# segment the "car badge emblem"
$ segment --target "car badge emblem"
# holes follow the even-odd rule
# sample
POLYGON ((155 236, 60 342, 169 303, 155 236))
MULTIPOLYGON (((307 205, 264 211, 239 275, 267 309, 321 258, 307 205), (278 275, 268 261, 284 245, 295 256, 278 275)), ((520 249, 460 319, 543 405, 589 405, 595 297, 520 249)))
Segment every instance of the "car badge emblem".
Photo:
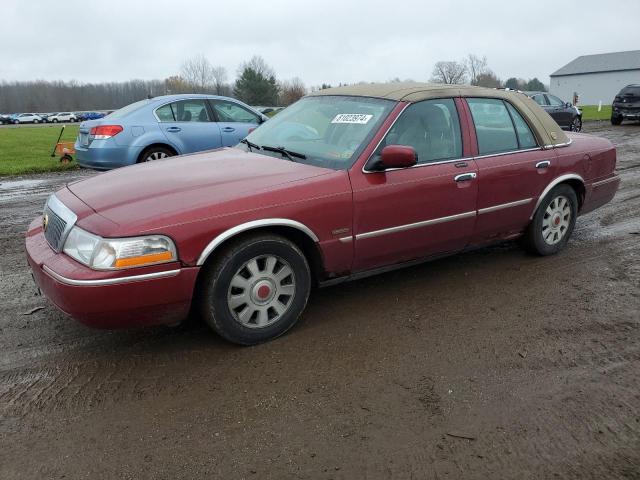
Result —
POLYGON ((46 231, 48 226, 49 220, 48 215, 46 214, 44 214, 42 222, 42 225, 43 231, 46 231))

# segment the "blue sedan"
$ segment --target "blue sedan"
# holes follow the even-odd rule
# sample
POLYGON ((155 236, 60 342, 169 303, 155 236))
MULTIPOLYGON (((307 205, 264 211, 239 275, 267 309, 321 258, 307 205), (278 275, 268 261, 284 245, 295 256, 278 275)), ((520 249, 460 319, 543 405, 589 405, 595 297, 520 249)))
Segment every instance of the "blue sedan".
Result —
POLYGON ((162 96, 140 101, 124 107, 101 119, 81 122, 75 145, 76 156, 79 166, 102 170, 106 170, 167 157, 235 145, 251 131, 269 118, 250 107, 234 99, 219 96, 188 94, 162 96))

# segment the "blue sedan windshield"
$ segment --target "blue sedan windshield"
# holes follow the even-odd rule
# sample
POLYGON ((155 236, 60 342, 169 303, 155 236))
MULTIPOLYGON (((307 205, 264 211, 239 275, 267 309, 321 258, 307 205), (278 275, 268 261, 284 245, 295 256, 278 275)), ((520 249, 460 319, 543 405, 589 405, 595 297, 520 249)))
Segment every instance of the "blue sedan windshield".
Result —
MULTIPOLYGON (((301 154, 307 158, 295 157, 295 161, 335 169, 349 168, 369 142, 381 124, 395 105, 395 101, 364 97, 338 96, 310 96, 302 99, 279 113, 246 137, 247 141, 261 147, 283 148, 301 154)), ((276 151, 260 151, 271 156, 282 156, 276 151)), ((250 148, 244 144, 243 148, 250 148)))

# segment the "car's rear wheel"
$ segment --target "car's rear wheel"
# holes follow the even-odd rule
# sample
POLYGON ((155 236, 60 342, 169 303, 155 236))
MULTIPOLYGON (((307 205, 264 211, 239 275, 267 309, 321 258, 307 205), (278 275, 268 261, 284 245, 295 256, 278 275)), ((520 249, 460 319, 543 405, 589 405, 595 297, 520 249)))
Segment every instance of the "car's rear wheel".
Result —
POLYGON ((621 116, 616 115, 611 117, 611 124, 614 125, 619 125, 621 124, 623 119, 622 116, 621 116))
POLYGON ((163 147, 152 147, 143 152, 144 153, 140 156, 140 163, 158 160, 169 157, 174 156, 174 153, 168 149, 163 147))
POLYGON ((273 339, 283 334, 295 324, 306 305, 311 287, 310 269, 304 254, 295 244, 280 236, 268 234, 256 234, 233 243, 226 247, 217 258, 205 267, 197 294, 200 313, 208 325, 227 341, 243 345, 253 345, 273 339))
POLYGON ((551 255, 557 253, 565 247, 571 235, 575 225, 578 208, 578 202, 575 190, 570 185, 562 184, 555 187, 544 197, 537 210, 523 237, 523 246, 532 253, 540 255, 551 255))
POLYGON ((36 124, 40 123, 39 122, 39 120, 35 119, 34 119, 33 123, 36 124))
POLYGON ((574 132, 580 132, 582 128, 582 121, 580 117, 576 116, 573 120, 570 127, 570 130, 574 132))
POLYGON ((58 123, 58 119, 56 118, 54 119, 53 120, 54 123, 58 123))

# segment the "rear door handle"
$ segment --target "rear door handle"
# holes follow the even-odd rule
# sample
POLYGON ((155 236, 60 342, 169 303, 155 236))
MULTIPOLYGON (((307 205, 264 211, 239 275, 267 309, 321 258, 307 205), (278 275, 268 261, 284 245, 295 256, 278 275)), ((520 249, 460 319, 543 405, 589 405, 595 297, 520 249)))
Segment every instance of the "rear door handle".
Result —
POLYGON ((166 131, 171 132, 180 132, 181 130, 181 128, 179 127, 170 127, 166 129, 168 130, 166 131))
POLYGON ((546 161, 541 161, 537 163, 536 162, 535 168, 538 169, 542 169, 547 168, 549 167, 551 163, 549 160, 544 160, 546 161))
POLYGON ((225 127, 221 130, 224 132, 228 132, 228 133, 236 131, 235 130, 235 128, 231 127, 225 127))
POLYGON ((477 174, 474 172, 468 172, 470 173, 465 173, 457 175, 454 177, 454 181, 457 182, 461 182, 470 181, 476 178, 477 174))

